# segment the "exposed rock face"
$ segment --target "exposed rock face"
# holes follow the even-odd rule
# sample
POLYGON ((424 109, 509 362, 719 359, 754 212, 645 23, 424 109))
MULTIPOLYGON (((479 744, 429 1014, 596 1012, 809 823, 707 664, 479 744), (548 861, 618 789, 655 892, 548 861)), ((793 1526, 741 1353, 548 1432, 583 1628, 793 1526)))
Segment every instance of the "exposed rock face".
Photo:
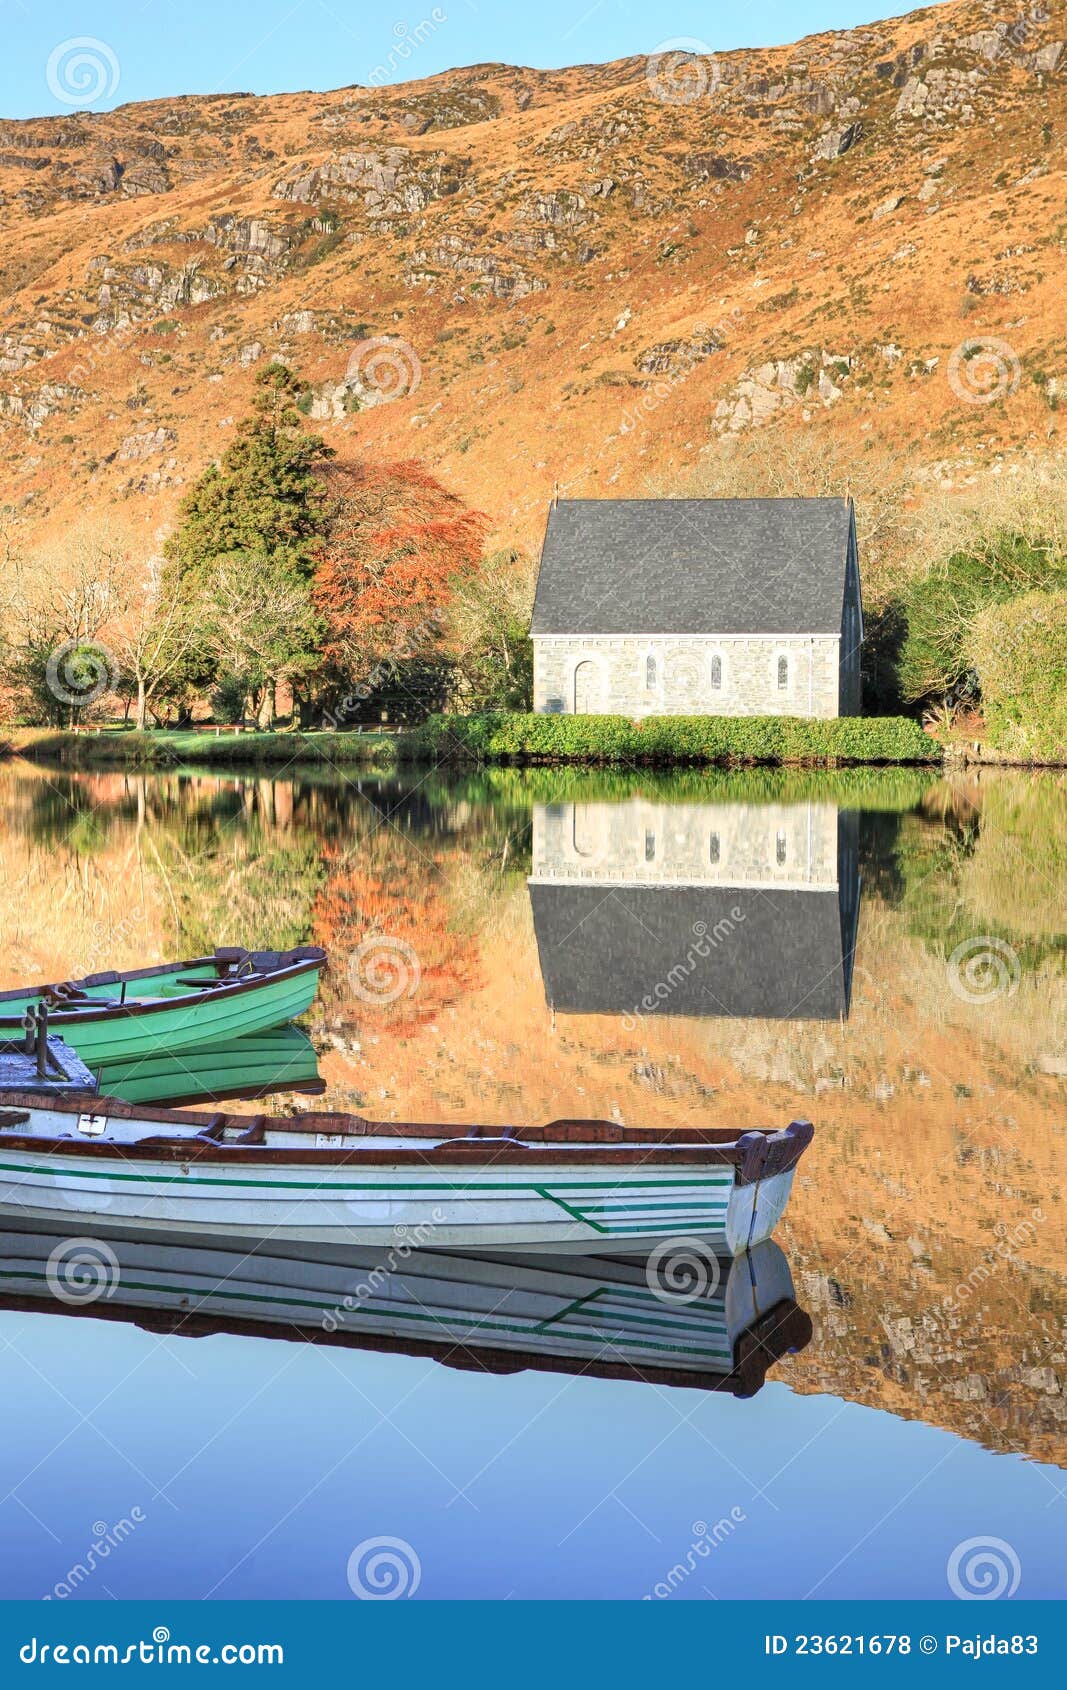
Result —
POLYGON ((293 173, 276 183, 272 191, 275 198, 314 204, 326 200, 362 203, 370 213, 384 216, 420 211, 436 199, 457 192, 467 167, 466 162, 435 154, 414 154, 401 147, 388 147, 378 151, 348 153, 316 165, 298 167, 293 173))
POLYGON ((263 220, 253 217, 240 217, 234 214, 225 214, 208 223, 202 238, 219 249, 238 254, 252 254, 272 260, 281 258, 292 244, 287 234, 271 229, 263 220))
POLYGON ((581 193, 563 189, 559 189, 548 192, 538 193, 524 203, 522 210, 524 215, 559 228, 568 229, 580 227, 589 221, 592 216, 581 193))
POLYGON ((467 280, 474 291, 488 291, 497 299, 519 299, 546 288, 547 283, 510 260, 503 260, 497 255, 471 252, 467 243, 461 236, 446 236, 431 248, 417 250, 405 278, 409 285, 434 285, 439 279, 439 271, 447 271, 459 278, 467 280))
POLYGON ((97 297, 98 314, 93 327, 105 331, 123 320, 136 320, 139 315, 204 303, 224 291, 218 281, 202 272, 199 261, 193 260, 176 269, 163 264, 135 265, 127 269, 109 264, 105 266, 97 297))
POLYGON ((176 442, 177 436, 174 430, 159 425, 156 429, 134 433, 124 438, 119 449, 119 458, 123 461, 140 461, 151 456, 157 455, 176 442))
POLYGON ((720 349, 721 341, 708 329, 698 329, 688 338, 670 340, 648 347, 636 355, 634 362, 638 370, 647 375, 667 374, 675 377, 687 373, 698 363, 720 349))
POLYGON ((123 173, 121 181, 122 191, 132 197, 164 193, 168 191, 171 185, 171 180, 165 168, 160 164, 151 160, 129 166, 123 173))
POLYGON ((863 135, 864 131, 862 121, 857 121, 847 125, 827 130, 820 136, 812 156, 813 161, 830 160, 841 156, 851 149, 863 135))
POLYGON ((709 153, 697 153, 687 157, 685 161, 685 171, 700 180, 715 180, 741 182, 747 181, 752 173, 752 167, 747 161, 732 159, 719 154, 709 153))
POLYGON ((983 71, 976 69, 965 71, 933 66, 925 72, 925 78, 916 75, 910 76, 902 90, 893 114, 895 119, 920 118, 939 123, 954 117, 969 117, 973 115, 976 92, 983 80, 983 71))
POLYGON ((802 404, 829 407, 842 397, 843 389, 839 384, 852 373, 852 359, 847 355, 837 355, 822 349, 793 358, 769 361, 741 377, 730 396, 718 401, 712 422, 717 432, 735 431, 765 423, 781 410, 802 404))

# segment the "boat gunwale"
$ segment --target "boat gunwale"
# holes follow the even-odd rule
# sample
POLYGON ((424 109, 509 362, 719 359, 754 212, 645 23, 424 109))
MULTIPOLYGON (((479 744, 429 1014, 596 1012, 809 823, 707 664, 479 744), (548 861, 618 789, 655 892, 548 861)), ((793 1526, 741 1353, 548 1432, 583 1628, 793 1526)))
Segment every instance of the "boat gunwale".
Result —
POLYGON ((572 1166, 733 1165, 736 1183, 743 1186, 794 1168, 815 1134, 811 1122, 796 1119, 784 1129, 760 1129, 738 1134, 728 1129, 656 1129, 626 1128, 613 1121, 564 1119, 528 1129, 472 1128, 456 1124, 376 1123, 363 1116, 318 1112, 286 1116, 207 1115, 194 1111, 153 1108, 92 1095, 70 1093, 44 1100, 35 1094, 0 1091, 0 1148, 32 1153, 130 1161, 230 1163, 242 1166, 298 1166, 325 1170, 358 1167, 458 1166, 463 1168, 572 1166), (5 1111, 104 1116, 121 1120, 200 1128, 202 1137, 178 1138, 162 1134, 126 1141, 10 1131, 1 1119, 5 1111), (397 1147, 271 1146, 253 1140, 270 1131, 312 1135, 435 1140, 426 1148, 408 1143, 397 1147), (222 1138, 227 1129, 244 1132, 244 1142, 222 1138))
MULTIPOLYGON (((271 985, 290 981, 312 971, 320 972, 328 962, 327 953, 319 947, 298 947, 310 953, 291 963, 229 981, 221 981, 207 989, 188 991, 147 1003, 101 1000, 100 1008, 64 1008, 61 1004, 49 1008, 48 1024, 62 1035, 62 1030, 97 1023, 103 1020, 131 1020, 143 1016, 180 1010, 201 1004, 218 1003, 271 985)), ((219 965, 217 955, 159 965, 147 969, 119 972, 105 981, 92 975, 69 981, 48 983, 0 991, 0 1036, 9 1028, 22 1028, 22 1015, 3 1015, 4 1003, 40 1002, 47 994, 68 986, 82 988, 87 985, 118 984, 164 977, 188 969, 219 965)))

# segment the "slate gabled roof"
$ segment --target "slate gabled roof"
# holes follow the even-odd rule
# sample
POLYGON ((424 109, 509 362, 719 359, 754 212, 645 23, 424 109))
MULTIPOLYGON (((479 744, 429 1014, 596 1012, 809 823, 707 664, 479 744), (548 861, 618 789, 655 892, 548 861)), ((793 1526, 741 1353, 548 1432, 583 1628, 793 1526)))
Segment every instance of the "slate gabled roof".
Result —
POLYGON ((532 634, 838 634, 841 628, 852 516, 851 504, 839 498, 748 499, 561 500, 551 507, 541 560, 532 624, 532 634))

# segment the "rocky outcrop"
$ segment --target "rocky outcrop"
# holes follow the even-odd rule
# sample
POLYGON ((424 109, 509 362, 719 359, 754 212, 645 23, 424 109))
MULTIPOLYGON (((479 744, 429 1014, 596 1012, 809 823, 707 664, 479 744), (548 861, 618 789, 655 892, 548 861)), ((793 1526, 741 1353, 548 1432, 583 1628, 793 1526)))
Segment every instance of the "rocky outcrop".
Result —
POLYGON ((858 120, 847 125, 831 128, 821 133, 812 156, 813 162, 832 160, 845 154, 862 138, 864 131, 863 123, 858 120))
POLYGON ((203 232, 202 239, 221 250, 239 255, 253 254, 273 261, 283 257, 293 243, 289 232, 272 229, 263 219, 252 217, 241 217, 235 214, 224 214, 211 221, 203 232))
POLYGON ((748 161, 730 158, 721 154, 704 152, 688 155, 683 163, 686 173, 700 180, 717 180, 743 183, 749 179, 752 173, 752 166, 748 161))
POLYGON ((99 331, 105 331, 149 313, 155 314, 179 307, 200 304, 218 296, 224 289, 216 279, 201 272, 200 261, 195 259, 177 269, 161 263, 138 264, 125 269, 105 262, 96 298, 98 314, 92 326, 99 331))
POLYGON ((139 461, 163 452, 167 447, 176 443, 177 435, 174 430, 161 425, 151 430, 140 431, 127 436, 122 440, 118 454, 121 461, 139 461))
POLYGON ((820 350, 791 358, 768 361, 743 375, 729 396, 717 402, 712 422, 717 432, 736 432, 765 423, 784 409, 800 406, 829 408, 843 396, 842 384, 852 373, 852 357, 820 350))
POLYGON ((274 185, 272 192, 275 198, 311 204, 329 200, 362 204, 373 217, 419 212, 435 200, 458 192, 468 163, 439 154, 415 154, 402 147, 388 147, 377 151, 351 152, 315 165, 301 165, 274 185))
POLYGON ((893 114, 895 120, 917 118, 941 124, 951 118, 966 118, 973 116, 975 96, 983 80, 983 72, 977 68, 966 71, 934 65, 927 70, 924 77, 911 75, 902 89, 893 114))
POLYGON ((441 271, 467 281, 471 293, 487 293, 501 300, 517 300, 537 291, 543 291, 548 284, 512 261, 502 259, 496 255, 470 251, 467 242, 460 236, 445 236, 432 247, 417 251, 404 275, 408 286, 426 286, 432 289, 441 279, 441 271))

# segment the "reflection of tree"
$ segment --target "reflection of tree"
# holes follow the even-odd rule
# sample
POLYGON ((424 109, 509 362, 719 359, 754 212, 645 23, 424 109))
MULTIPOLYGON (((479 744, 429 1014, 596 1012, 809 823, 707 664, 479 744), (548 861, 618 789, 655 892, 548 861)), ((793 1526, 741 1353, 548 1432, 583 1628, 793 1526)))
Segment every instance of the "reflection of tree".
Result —
POLYGON ((343 1021, 362 1022, 373 1016, 375 1025, 394 1036, 407 1034, 426 1024, 478 986, 478 965, 475 938, 453 920, 449 896, 452 872, 463 861, 461 851, 444 856, 435 848, 433 857, 393 827, 383 824, 365 836, 355 849, 329 848, 325 854, 326 878, 314 905, 313 938, 330 952, 332 969, 322 992, 329 1012, 343 1021), (374 941, 378 936, 417 958, 417 971, 408 970, 408 983, 415 986, 390 1000, 390 980, 384 977, 378 990, 374 980, 374 941), (353 955, 363 944, 369 960, 363 966, 353 955))
POLYGON ((896 858, 904 881, 903 905, 909 929, 940 954, 947 955, 960 943, 986 933, 1011 943, 1023 962, 1033 966, 1052 958, 1067 959, 1063 912, 1067 905, 1067 787, 1058 777, 993 775, 965 795, 944 787, 947 800, 930 815, 916 813, 904 819, 896 858))

